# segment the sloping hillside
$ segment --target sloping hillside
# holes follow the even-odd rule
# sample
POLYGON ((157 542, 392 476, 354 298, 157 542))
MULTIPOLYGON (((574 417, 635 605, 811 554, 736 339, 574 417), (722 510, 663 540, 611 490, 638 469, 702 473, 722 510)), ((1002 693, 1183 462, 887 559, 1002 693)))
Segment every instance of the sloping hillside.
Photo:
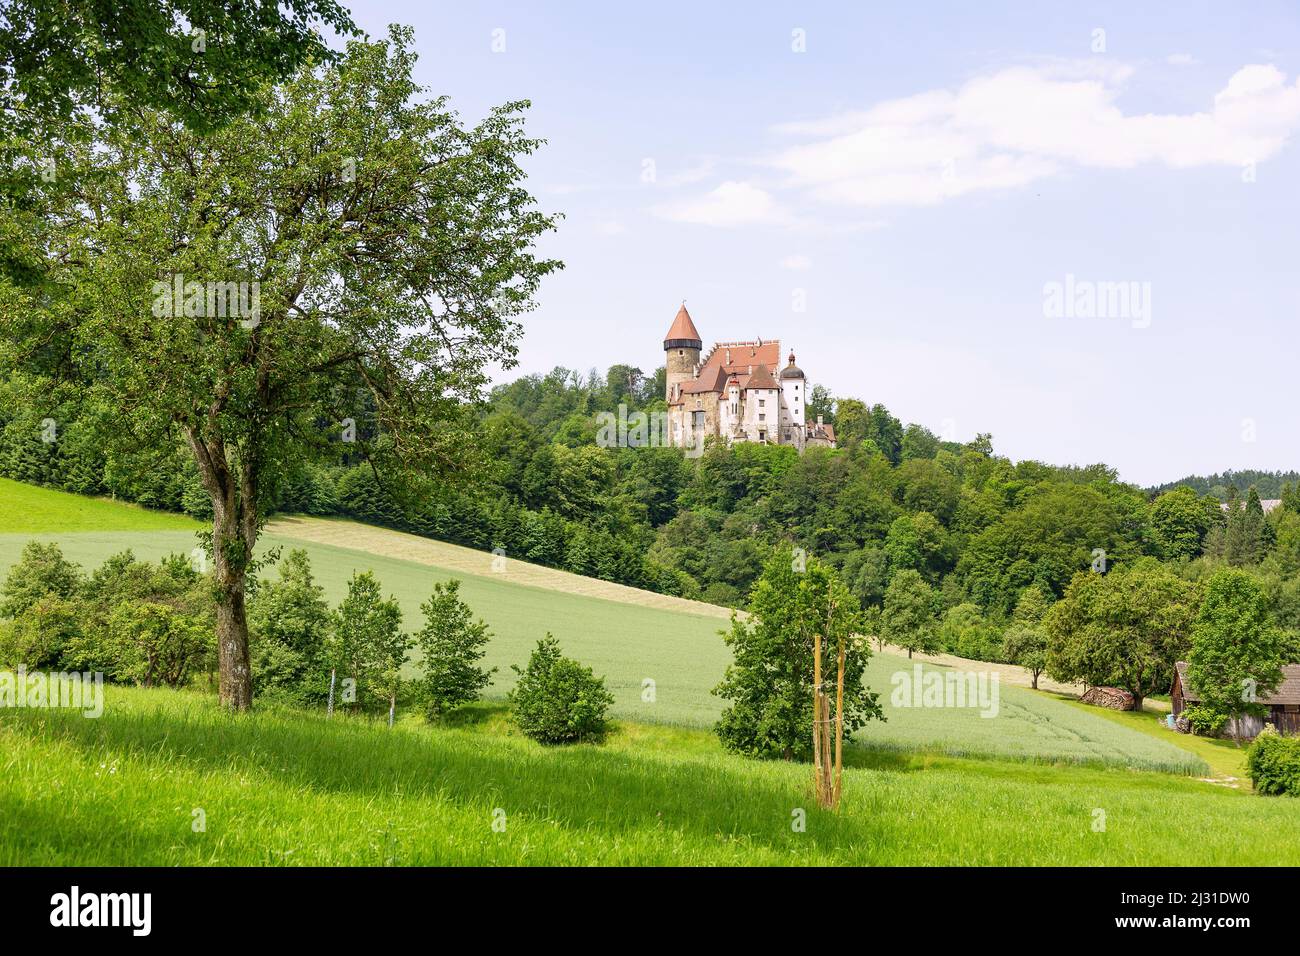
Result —
MULTIPOLYGON (((332 604, 342 599, 351 574, 370 569, 400 603, 408 630, 419 627, 421 605, 436 582, 459 578, 463 597, 493 630, 486 663, 498 669, 488 694, 499 699, 515 684, 511 665, 523 663, 537 640, 549 631, 567 651, 605 677, 614 696, 616 717, 643 722, 710 726, 724 705, 712 692, 731 658, 719 632, 727 626, 729 611, 506 559, 503 570, 493 571, 493 555, 345 521, 292 518, 273 522, 262 542, 263 548, 303 548, 310 557, 315 575, 332 604)), ((1171 740, 1160 740, 1016 685, 1023 678, 1014 667, 949 659, 943 662, 1000 676, 999 716, 982 718, 978 710, 895 707, 889 701, 896 675, 910 676, 917 662, 887 652, 874 657, 866 679, 885 705, 886 723, 873 722, 857 736, 866 744, 893 750, 922 749, 960 754, 992 754, 1024 759, 1099 763, 1192 773, 1203 769, 1200 760, 1171 740)), ((39 509, 59 531, 51 534, 0 533, 0 575, 5 574, 30 537, 56 541, 67 556, 89 570, 114 553, 130 548, 140 558, 156 560, 170 553, 190 553, 199 524, 167 515, 192 530, 140 529, 157 514, 114 502, 84 499, 61 492, 17 486, 24 502, 39 509)), ((0 514, 9 514, 12 488, 0 484, 0 514)))

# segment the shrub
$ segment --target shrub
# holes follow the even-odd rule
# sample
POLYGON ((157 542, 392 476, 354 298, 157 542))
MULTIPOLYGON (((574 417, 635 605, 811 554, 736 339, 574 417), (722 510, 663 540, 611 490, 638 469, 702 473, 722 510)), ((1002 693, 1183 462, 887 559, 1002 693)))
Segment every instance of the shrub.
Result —
POLYGON ((214 608, 209 579, 199 574, 183 555, 169 555, 157 565, 136 560, 129 550, 108 558, 85 582, 80 597, 78 630, 68 638, 63 650, 63 666, 76 670, 103 671, 108 678, 152 685, 161 683, 178 686, 212 663, 216 648, 212 633, 214 608))
POLYGON ((1247 770, 1258 793, 1268 795, 1281 795, 1300 796, 1300 737, 1282 737, 1270 725, 1256 738, 1247 751, 1247 770))
POLYGON ((30 540, 24 547, 19 560, 13 565, 0 592, 0 617, 17 617, 41 598, 50 595, 66 599, 71 598, 80 586, 80 569, 66 560, 57 544, 45 544, 30 540))
POLYGON ((521 676, 509 699, 514 720, 526 735, 542 744, 561 744, 602 737, 606 729, 606 712, 614 701, 602 678, 596 678, 591 669, 562 656, 558 643, 548 632, 531 655, 526 668, 512 667, 521 676))
POLYGON ((144 601, 139 603, 121 603, 113 610, 108 621, 106 644, 113 661, 113 669, 116 679, 135 682, 147 687, 163 684, 174 687, 183 686, 211 652, 214 639, 211 627, 202 615, 185 613, 182 609, 165 604, 144 601))
POLYGON ((1193 733, 1202 736, 1216 737, 1220 734, 1231 715, 1225 711, 1203 703, 1187 706, 1180 715, 1186 717, 1193 733))
POLYGON ((62 660, 64 648, 75 639, 80 630, 77 607, 70 601, 50 593, 39 598, 10 622, 0 623, 0 666, 16 667, 24 666, 29 670, 56 666, 62 660))

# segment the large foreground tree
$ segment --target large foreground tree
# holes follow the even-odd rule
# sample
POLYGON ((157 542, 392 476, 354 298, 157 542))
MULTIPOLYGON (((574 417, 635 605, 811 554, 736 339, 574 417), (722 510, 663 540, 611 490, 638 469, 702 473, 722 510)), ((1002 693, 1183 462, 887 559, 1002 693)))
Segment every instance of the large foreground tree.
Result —
POLYGON ((0 128, 28 134, 52 116, 68 116, 82 108, 93 108, 106 115, 126 104, 167 110, 193 128, 210 128, 256 105, 262 83, 287 78, 304 64, 332 57, 322 29, 353 36, 358 32, 347 10, 334 0, 87 0, 6 0, 0 15, 0 103, 4 107, 0 128))
POLYGON ((352 43, 338 64, 311 70, 267 94, 264 108, 202 136, 162 111, 123 107, 112 125, 73 115, 56 130, 58 178, 43 192, 41 215, 0 221, 0 231, 18 239, 33 282, 0 285, 0 360, 51 380, 73 382, 108 415, 104 440, 150 452, 184 445, 192 456, 214 512, 211 546, 216 587, 221 701, 235 710, 252 705, 244 586, 269 503, 286 472, 304 462, 349 454, 369 459, 395 490, 465 471, 473 459, 464 409, 481 395, 489 365, 513 366, 520 328, 514 317, 529 309, 540 279, 560 264, 534 255, 534 241, 554 226, 523 188, 520 159, 540 145, 522 131, 523 102, 501 105, 477 126, 467 128, 441 99, 426 99, 412 81, 411 32, 395 27, 386 43, 352 43))

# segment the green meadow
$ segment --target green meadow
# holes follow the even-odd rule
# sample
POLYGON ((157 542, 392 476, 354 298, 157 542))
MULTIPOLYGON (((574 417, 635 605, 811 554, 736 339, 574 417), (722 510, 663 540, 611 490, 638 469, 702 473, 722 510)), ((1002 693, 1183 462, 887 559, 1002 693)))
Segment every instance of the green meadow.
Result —
POLYGON ((1300 864, 1300 820, 1292 800, 1260 798, 1166 773, 854 749, 850 753, 841 812, 822 812, 812 804, 807 766, 724 755, 708 731, 621 722, 604 745, 545 748, 511 732, 498 707, 473 707, 457 727, 431 728, 413 717, 390 729, 382 723, 267 708, 236 718, 220 712, 210 694, 110 687, 103 717, 89 720, 70 710, 15 710, 0 716, 0 864, 155 865, 685 864, 1028 865, 1300 864))
MULTIPOLYGON (((509 575, 455 573, 381 555, 267 534, 262 547, 307 550, 317 579, 333 604, 342 598, 353 572, 371 569, 400 604, 409 630, 419 627, 420 607, 435 582, 460 577, 463 597, 493 629, 486 662, 498 669, 488 696, 501 699, 514 684, 513 664, 522 664, 538 638, 552 632, 568 653, 604 676, 616 702, 612 714, 628 721, 708 727, 716 720, 724 703, 712 694, 731 657, 719 633, 726 620, 567 593, 512 582, 509 575), (646 680, 654 681, 653 701, 643 691, 646 680)), ((864 746, 899 751, 918 749, 949 754, 1099 764, 1187 773, 1206 772, 1202 759, 1171 742, 1155 738, 1043 694, 1003 684, 996 717, 982 717, 978 709, 894 707, 890 701, 895 673, 911 679, 912 661, 882 653, 873 658, 865 680, 880 696, 888 720, 869 724, 856 737, 864 746)), ((166 516, 113 502, 83 499, 55 491, 16 486, 64 531, 36 536, 59 544, 67 557, 89 570, 112 554, 128 548, 139 557, 153 560, 195 548, 198 522, 189 522, 191 531, 137 526, 166 516), (76 523, 83 520, 92 527, 82 531, 76 523)), ((4 575, 32 534, 0 533, 0 576, 4 575)), ((8 514, 9 486, 0 486, 0 513, 8 514)))
MULTIPOLYGON (((1216 743, 1190 740, 1160 729, 1151 714, 1113 715, 1055 695, 1002 684, 993 718, 974 708, 897 707, 890 702, 897 673, 911 680, 913 662, 889 653, 874 656, 866 680, 881 697, 888 720, 869 724, 847 748, 843 810, 830 814, 812 805, 808 767, 726 755, 708 729, 722 705, 710 692, 730 658, 718 632, 725 620, 524 585, 504 575, 458 573, 464 596, 494 630, 488 661, 500 668, 487 700, 458 714, 451 725, 430 726, 412 709, 399 713, 398 724, 270 706, 237 717, 220 712, 211 693, 109 686, 103 716, 91 720, 72 710, 0 710, 0 864, 157 865, 461 864, 1266 865, 1300 863, 1300 821, 1291 802, 1197 779, 1238 769, 1239 761, 1216 743), (614 728, 603 745, 543 748, 514 731, 500 700, 535 640, 548 631, 607 680, 617 699, 614 728), (643 700, 644 679, 655 680, 654 701, 643 700)), ((0 487, 0 575, 33 536, 56 542, 85 569, 126 548, 149 560, 194 548, 196 521, 4 482, 0 487)), ((400 603, 412 629, 432 585, 453 572, 388 556, 271 535, 266 547, 304 547, 331 601, 338 601, 353 571, 372 569, 400 603)))

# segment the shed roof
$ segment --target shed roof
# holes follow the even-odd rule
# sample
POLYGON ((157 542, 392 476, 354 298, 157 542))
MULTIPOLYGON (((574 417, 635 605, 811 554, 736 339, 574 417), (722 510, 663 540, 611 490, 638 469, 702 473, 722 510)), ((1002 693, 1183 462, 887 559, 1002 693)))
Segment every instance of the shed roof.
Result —
MULTIPOLYGON (((1260 698, 1259 703, 1267 706, 1300 705, 1300 664, 1289 664, 1282 667, 1282 679, 1273 693, 1269 696, 1260 698)), ((1189 683, 1187 675, 1188 663, 1180 660, 1175 666, 1182 687, 1184 699, 1194 702, 1201 701, 1200 697, 1189 683)))

